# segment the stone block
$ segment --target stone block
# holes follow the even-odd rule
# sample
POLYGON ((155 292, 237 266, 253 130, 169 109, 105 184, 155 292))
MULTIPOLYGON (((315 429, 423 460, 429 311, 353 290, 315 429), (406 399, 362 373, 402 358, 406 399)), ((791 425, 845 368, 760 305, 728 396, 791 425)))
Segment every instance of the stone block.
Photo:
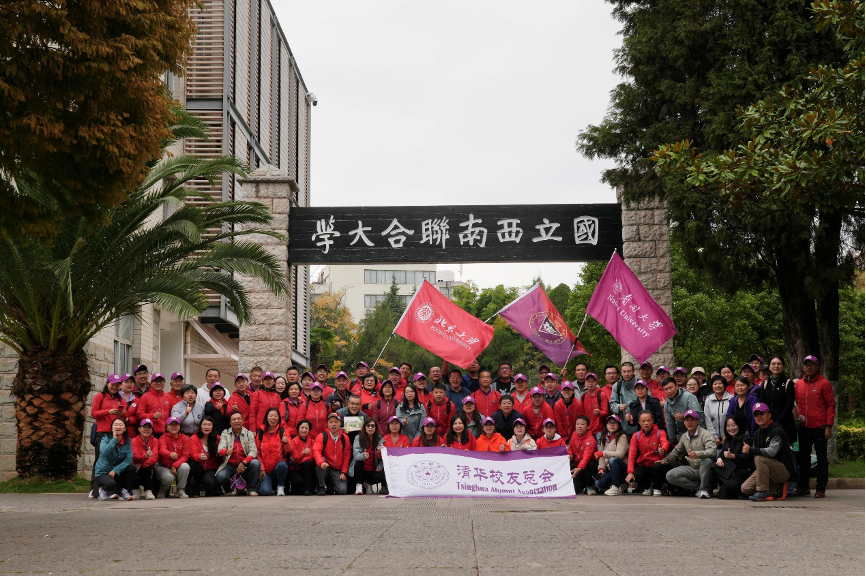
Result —
POLYGON ((625 258, 647 258, 656 256, 655 249, 655 243, 651 241, 635 241, 624 244, 623 249, 625 258))
POLYGON ((639 227, 639 234, 640 240, 648 240, 657 241, 669 238, 669 229, 666 225, 660 224, 644 224, 639 227))
POLYGON ((624 242, 629 241, 633 241, 640 240, 641 236, 639 232, 639 227, 635 225, 626 225, 622 227, 622 237, 624 242))
POLYGON ((272 214, 288 214, 290 210, 290 200, 287 198, 279 198, 277 199, 273 199, 272 204, 272 214))

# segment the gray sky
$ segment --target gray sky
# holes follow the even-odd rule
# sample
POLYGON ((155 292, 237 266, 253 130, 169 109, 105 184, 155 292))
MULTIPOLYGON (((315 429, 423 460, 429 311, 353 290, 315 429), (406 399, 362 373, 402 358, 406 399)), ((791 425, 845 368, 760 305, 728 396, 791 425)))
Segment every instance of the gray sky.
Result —
MULTIPOLYGON (((311 203, 316 206, 571 203, 615 202, 615 192, 599 181, 601 171, 612 164, 607 161, 588 161, 574 151, 576 132, 602 119, 618 77, 613 72, 613 50, 620 46, 619 26, 610 16, 611 7, 600 0, 526 2, 477 0, 423 2, 271 0, 309 90, 315 93, 319 101, 312 114, 311 171, 311 203)), ((580 263, 530 263, 522 264, 464 264, 462 280, 472 280, 480 286, 528 285, 536 274, 549 284, 575 284, 580 263)))

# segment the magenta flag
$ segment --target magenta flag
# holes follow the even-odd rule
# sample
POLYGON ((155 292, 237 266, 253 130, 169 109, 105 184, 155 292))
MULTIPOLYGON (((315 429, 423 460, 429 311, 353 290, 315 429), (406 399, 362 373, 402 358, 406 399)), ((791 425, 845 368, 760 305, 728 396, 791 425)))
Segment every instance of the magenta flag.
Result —
POLYGON ((586 353, 540 285, 535 285, 532 289, 505 307, 499 313, 513 328, 531 342, 553 362, 558 365, 563 365, 571 358, 586 353))
POLYGON ((617 342, 633 356, 641 364, 677 333, 674 323, 647 291, 642 284, 615 251, 587 307, 587 313, 599 322, 613 335, 617 342))

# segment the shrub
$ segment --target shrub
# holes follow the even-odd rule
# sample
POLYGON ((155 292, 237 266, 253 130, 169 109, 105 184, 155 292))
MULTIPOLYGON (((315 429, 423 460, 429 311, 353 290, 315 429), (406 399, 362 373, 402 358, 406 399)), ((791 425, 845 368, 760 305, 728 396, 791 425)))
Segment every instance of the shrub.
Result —
POLYGON ((853 460, 862 459, 864 455, 864 448, 866 448, 866 428, 862 427, 853 427, 841 425, 837 429, 836 438, 837 454, 839 459, 848 459, 853 460))

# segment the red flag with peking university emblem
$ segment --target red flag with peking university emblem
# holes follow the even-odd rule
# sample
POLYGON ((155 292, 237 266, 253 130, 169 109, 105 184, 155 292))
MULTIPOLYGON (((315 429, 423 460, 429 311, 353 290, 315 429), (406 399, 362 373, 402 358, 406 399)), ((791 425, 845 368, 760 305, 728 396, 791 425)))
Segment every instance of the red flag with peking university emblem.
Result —
POLYGON ((494 328, 462 309, 442 294, 425 279, 405 310, 395 329, 395 333, 419 345, 449 362, 462 367, 466 367, 473 362, 488 345, 493 338, 494 328))

